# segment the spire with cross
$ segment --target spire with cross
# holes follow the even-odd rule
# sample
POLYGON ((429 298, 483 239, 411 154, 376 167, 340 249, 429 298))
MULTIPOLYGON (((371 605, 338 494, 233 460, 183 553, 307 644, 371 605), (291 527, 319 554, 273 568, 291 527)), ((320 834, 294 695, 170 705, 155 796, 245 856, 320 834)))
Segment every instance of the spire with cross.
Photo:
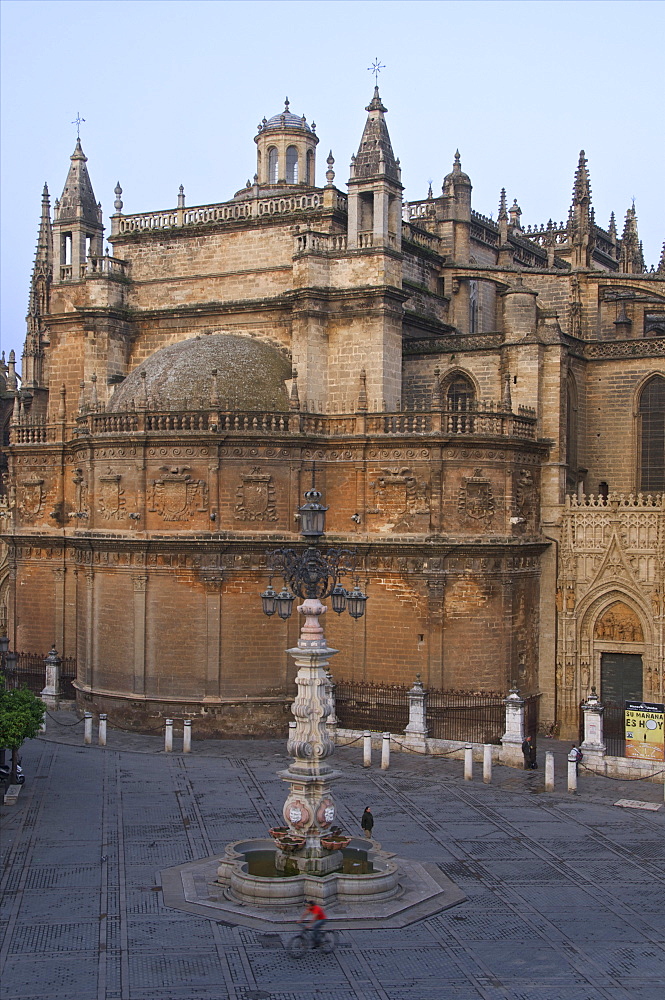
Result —
POLYGON ((80 116, 80 112, 77 111, 77 118, 73 120, 72 124, 77 124, 77 139, 81 140, 80 139, 80 125, 86 120, 80 116))
POLYGON ((377 56, 374 61, 370 67, 368 67, 368 71, 372 72, 375 77, 375 86, 379 87, 378 86, 378 76, 380 72, 386 65, 381 64, 377 56))

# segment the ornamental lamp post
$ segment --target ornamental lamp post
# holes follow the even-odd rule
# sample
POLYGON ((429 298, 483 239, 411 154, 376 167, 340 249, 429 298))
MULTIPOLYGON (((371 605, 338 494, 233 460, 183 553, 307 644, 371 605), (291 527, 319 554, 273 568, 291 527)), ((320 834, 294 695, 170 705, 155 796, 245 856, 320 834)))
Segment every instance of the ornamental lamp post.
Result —
MULTIPOLYGON (((291 724, 287 749, 293 761, 280 775, 290 786, 283 810, 287 833, 276 836, 275 868, 288 873, 297 871, 324 874, 342 869, 343 859, 340 849, 324 847, 322 842, 335 820, 336 809, 329 785, 338 776, 325 761, 334 751, 334 744, 325 724, 334 709, 328 666, 330 657, 339 651, 328 647, 319 618, 329 610, 321 601, 330 595, 333 609, 338 615, 347 610, 355 620, 363 616, 367 599, 357 580, 351 592, 342 587, 341 576, 355 571, 358 550, 332 547, 324 551, 311 544, 303 549, 279 548, 269 554, 270 573, 282 575, 284 586, 278 594, 271 583, 260 596, 264 613, 270 617, 277 613, 283 621, 290 617, 296 596, 303 600, 297 611, 305 618, 296 647, 288 650, 297 665, 297 693, 292 709, 296 724, 291 724)), ((299 509, 301 533, 304 537, 317 539, 324 535, 326 506, 321 503, 321 494, 313 487, 305 493, 305 502, 299 509)))

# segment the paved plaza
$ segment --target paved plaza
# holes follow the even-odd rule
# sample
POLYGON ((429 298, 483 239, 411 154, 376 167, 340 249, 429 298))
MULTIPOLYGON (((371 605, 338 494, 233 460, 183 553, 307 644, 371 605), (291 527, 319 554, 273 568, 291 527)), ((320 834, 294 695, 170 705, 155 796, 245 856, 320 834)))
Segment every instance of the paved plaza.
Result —
POLYGON ((359 746, 338 750, 334 764, 343 774, 335 789, 341 826, 356 834, 363 807, 372 805, 377 841, 400 856, 438 865, 464 892, 468 901, 402 930, 341 930, 335 954, 312 953, 296 963, 286 954, 283 936, 235 927, 164 907, 158 882, 160 870, 221 852, 228 841, 261 836, 279 819, 286 786, 275 774, 287 761, 284 743, 273 741, 194 741, 192 754, 163 754, 161 738, 109 731, 108 747, 83 747, 82 727, 73 715, 61 711, 44 736, 25 744, 22 753, 27 780, 16 806, 2 806, 2 996, 7 1000, 475 1000, 661 1000, 665 994, 665 812, 618 808, 612 804, 621 798, 661 803, 663 786, 582 775, 577 797, 565 790, 565 746, 543 741, 538 750, 557 749, 557 791, 543 793, 543 773, 495 767, 493 784, 463 781, 461 761, 393 753, 389 772, 363 768, 359 746))

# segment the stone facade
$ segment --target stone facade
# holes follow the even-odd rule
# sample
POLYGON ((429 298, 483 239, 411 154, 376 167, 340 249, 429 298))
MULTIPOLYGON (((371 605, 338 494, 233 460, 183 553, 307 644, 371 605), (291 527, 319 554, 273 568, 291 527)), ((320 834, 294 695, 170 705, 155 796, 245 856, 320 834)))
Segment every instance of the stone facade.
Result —
POLYGON ((44 190, 20 387, 11 364, 5 367, 1 391, 7 460, 1 500, 6 550, 0 581, 12 648, 77 656, 80 703, 147 726, 150 716, 195 713, 216 732, 251 733, 283 726, 295 675, 285 650, 296 641, 296 623, 263 618, 257 596, 267 583, 267 556, 278 544, 300 544, 295 516, 313 472, 328 505, 327 541, 358 547, 360 583, 370 596, 365 619, 327 622, 337 677, 409 684, 418 672, 428 687, 541 692, 541 722, 576 732, 578 703, 602 678, 607 653, 642 656, 643 696, 663 700, 665 558, 664 541, 665 255, 656 271, 645 269, 632 207, 622 234, 595 225, 586 159, 580 154, 568 221, 522 229, 519 206, 501 195, 497 222, 471 209, 471 182, 456 156, 439 195, 406 204, 380 98, 376 89, 345 192, 335 186, 334 158, 328 155, 325 186, 315 187, 315 128, 286 109, 258 127, 256 177, 227 202, 187 208, 182 189, 175 209, 125 216, 118 185, 109 239, 114 252, 104 252, 102 218, 79 141, 54 215, 44 190))

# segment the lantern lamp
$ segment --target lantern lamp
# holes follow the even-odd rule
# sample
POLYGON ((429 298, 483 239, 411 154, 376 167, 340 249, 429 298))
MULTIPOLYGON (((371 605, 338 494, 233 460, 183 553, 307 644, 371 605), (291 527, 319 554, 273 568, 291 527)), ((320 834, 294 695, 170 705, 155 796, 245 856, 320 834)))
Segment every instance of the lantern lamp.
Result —
POLYGON ((325 514, 328 509, 328 507, 320 503, 322 494, 313 487, 304 494, 306 502, 297 510, 300 516, 301 528, 301 535, 308 537, 319 537, 325 533, 325 514))
POLYGON ((284 620, 288 619, 292 613, 292 608, 295 597, 285 586, 276 598, 275 600, 277 611, 281 619, 284 620))
POLYGON ((270 583, 265 591, 260 595, 261 597, 263 608, 263 612, 268 616, 272 616, 276 610, 276 602, 278 596, 271 583, 270 583))
POLYGON ((349 613, 354 619, 358 619, 364 615, 365 609, 365 602, 369 599, 360 589, 358 582, 356 582, 353 591, 347 593, 347 605, 349 613))
POLYGON ((338 582, 331 592, 332 610, 338 614, 342 614, 346 608, 347 600, 347 592, 343 586, 338 582))

